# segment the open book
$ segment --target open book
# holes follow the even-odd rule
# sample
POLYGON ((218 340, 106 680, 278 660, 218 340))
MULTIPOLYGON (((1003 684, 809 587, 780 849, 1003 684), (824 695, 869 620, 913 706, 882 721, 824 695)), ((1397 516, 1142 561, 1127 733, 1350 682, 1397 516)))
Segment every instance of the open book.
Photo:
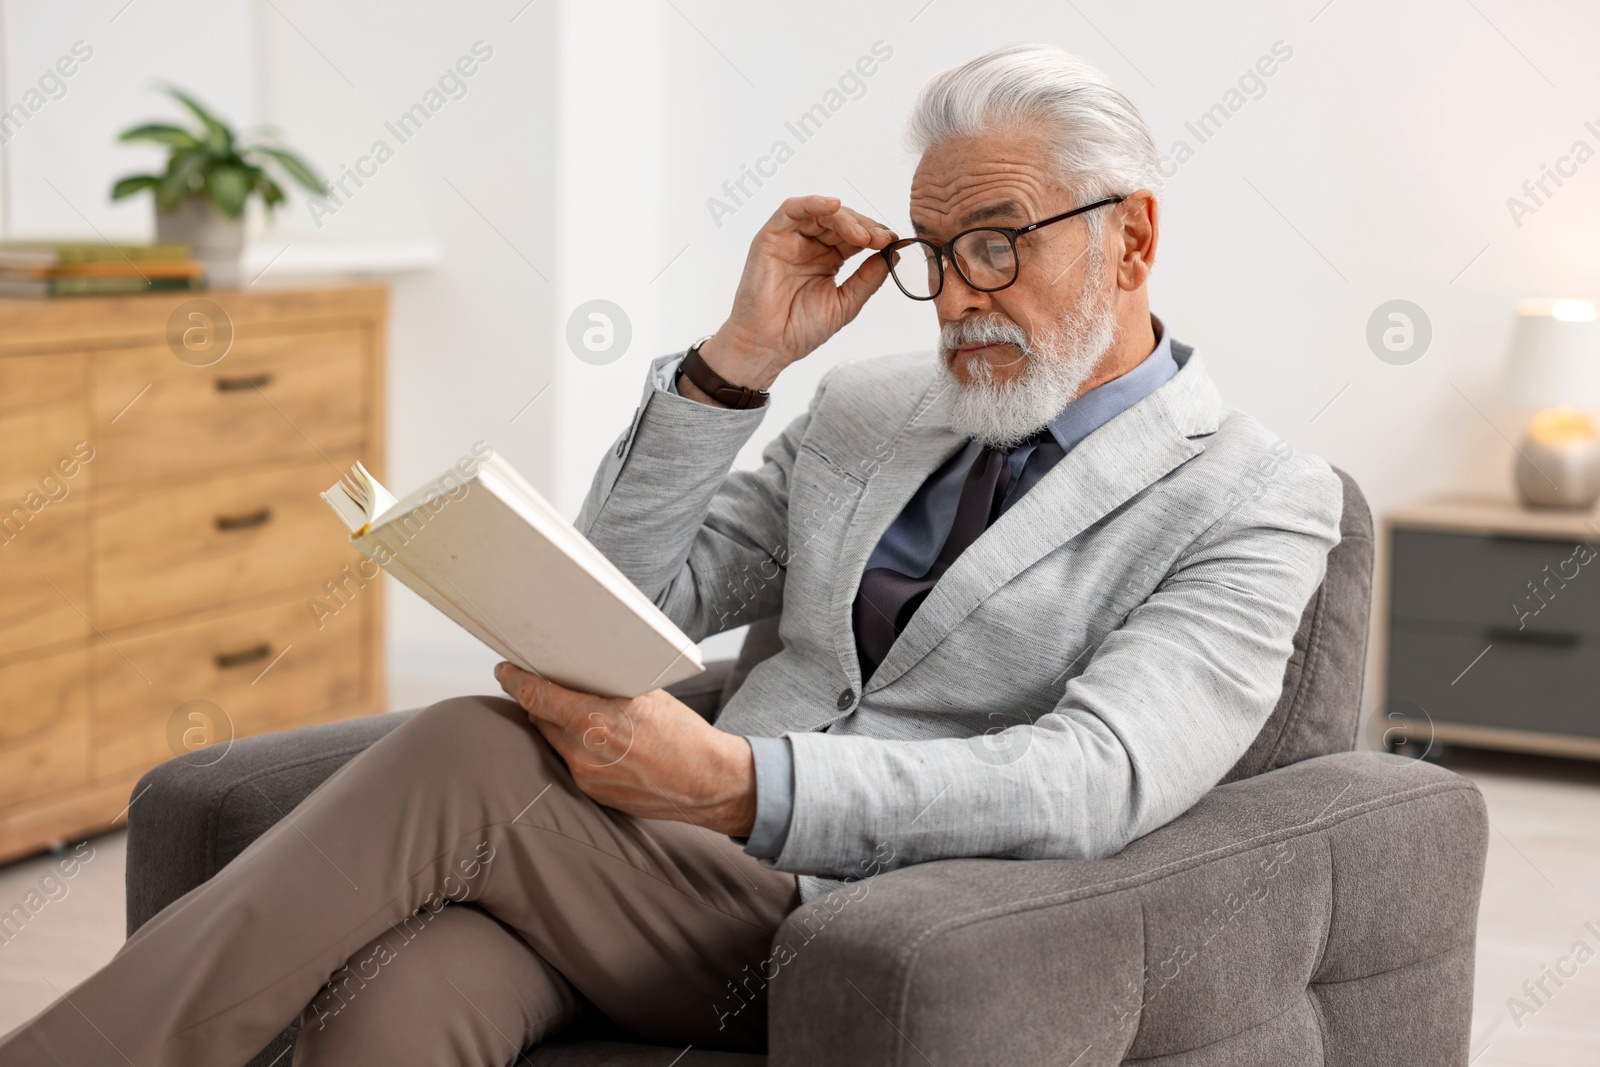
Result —
POLYGON ((466 459, 434 482, 398 501, 359 464, 321 496, 345 523, 357 548, 509 662, 570 688, 599 695, 633 697, 702 672, 699 649, 657 607, 505 461, 491 453, 482 459, 466 459))

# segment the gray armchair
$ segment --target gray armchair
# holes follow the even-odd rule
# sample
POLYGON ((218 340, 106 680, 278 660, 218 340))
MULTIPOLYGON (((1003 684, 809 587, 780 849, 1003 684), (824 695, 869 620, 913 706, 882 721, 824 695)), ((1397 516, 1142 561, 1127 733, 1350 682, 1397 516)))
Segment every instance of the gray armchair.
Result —
MULTIPOLYGON (((1343 541, 1330 556, 1327 577, 1303 615, 1279 705, 1252 746, 1218 787, 1187 813, 1109 859, 1048 861, 950 860, 894 871, 804 904, 797 918, 807 937, 771 984, 768 1057, 635 1045, 600 1022, 526 1056, 537 1067, 854 1064, 1041 1064, 1230 1067, 1234 1065, 1460 1065, 1467 1060, 1476 915, 1488 830, 1481 798, 1471 783, 1434 765, 1355 751, 1370 599, 1373 530, 1365 500, 1344 475, 1343 541)), ((411 713, 394 713, 239 741, 225 761, 181 756, 144 776, 130 826, 127 873, 129 932, 224 865, 331 773, 411 713)), ((753 626, 737 662, 722 662, 674 691, 708 718, 776 642, 775 626, 753 626)), ((255 1060, 264 1066, 278 1060, 294 1038, 291 1028, 255 1060)))

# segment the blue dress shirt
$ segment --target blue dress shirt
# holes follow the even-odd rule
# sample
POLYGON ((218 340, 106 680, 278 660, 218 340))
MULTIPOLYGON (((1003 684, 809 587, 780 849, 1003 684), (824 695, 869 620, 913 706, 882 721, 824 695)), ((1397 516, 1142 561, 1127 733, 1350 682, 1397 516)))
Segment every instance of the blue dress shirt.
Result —
MULTIPOLYGON (((1171 341, 1158 318, 1150 317, 1158 342, 1148 358, 1121 376, 1098 386, 1070 402, 1048 425, 1049 437, 1036 444, 1025 444, 1011 453, 1010 487, 1001 503, 1001 515, 1032 488, 1062 457, 1086 437, 1170 380, 1179 369, 1171 353, 1171 341)), ((977 441, 971 441, 929 476, 881 538, 865 567, 889 567, 909 576, 924 576, 934 563, 954 522, 962 484, 981 447, 977 441)), ((786 738, 750 737, 757 787, 757 814, 744 851, 759 858, 779 856, 789 831, 794 798, 792 749, 786 738)), ((675 392, 676 367, 667 369, 666 390, 675 392)))

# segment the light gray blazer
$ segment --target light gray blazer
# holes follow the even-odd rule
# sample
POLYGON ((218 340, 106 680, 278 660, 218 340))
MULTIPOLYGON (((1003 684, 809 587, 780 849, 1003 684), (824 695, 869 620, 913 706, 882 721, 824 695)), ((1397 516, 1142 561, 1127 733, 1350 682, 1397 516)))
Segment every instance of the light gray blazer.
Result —
MULTIPOLYGON (((949 424, 932 352, 846 363, 825 375, 808 410, 766 447, 761 468, 729 474, 734 458, 765 412, 716 409, 661 390, 658 384, 683 353, 657 360, 634 422, 602 463, 578 521, 579 528, 694 640, 777 614, 783 650, 757 666, 720 715, 718 727, 745 736, 788 736, 794 753, 794 816, 776 868, 838 880, 946 857, 1104 858, 1184 812, 1213 787, 1245 751, 1275 706, 1298 621, 1340 536, 1341 484, 1323 459, 1295 452, 1248 416, 1225 407, 1197 355, 1175 344, 1182 367, 1173 379, 1086 438, 988 529, 943 576, 864 688, 852 636, 851 607, 870 551, 922 482, 966 442, 949 424)), ((838 883, 802 876, 806 898, 838 883)))

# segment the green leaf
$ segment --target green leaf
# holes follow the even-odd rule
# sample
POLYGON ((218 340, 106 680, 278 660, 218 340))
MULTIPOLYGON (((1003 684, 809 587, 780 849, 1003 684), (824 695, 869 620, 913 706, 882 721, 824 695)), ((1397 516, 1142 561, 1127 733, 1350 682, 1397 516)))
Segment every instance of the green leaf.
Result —
POLYGON ((191 132, 170 124, 152 123, 132 128, 123 132, 118 139, 123 142, 147 141, 182 149, 193 149, 200 143, 191 132))
MULTIPOLYGON (((236 218, 242 214, 250 195, 260 195, 269 210, 286 201, 286 196, 277 174, 269 173, 269 165, 279 169, 291 179, 316 195, 329 195, 328 185, 300 156, 274 145, 239 146, 234 129, 185 91, 169 84, 162 89, 187 109, 202 125, 198 132, 168 123, 147 123, 131 128, 119 136, 123 142, 143 141, 167 146, 171 150, 164 174, 130 176, 117 183, 113 190, 114 200, 151 188, 160 211, 176 210, 188 197, 205 197, 225 216, 236 218)), ((261 130, 270 137, 270 127, 261 130)))
POLYGON ((236 218, 241 215, 254 181, 248 171, 243 168, 223 165, 212 168, 206 175, 206 190, 217 209, 227 217, 236 218))
POLYGON ((154 175, 143 174, 125 177, 116 182, 111 193, 111 199, 117 200, 130 196, 144 189, 154 187, 159 184, 160 178, 154 175))
POLYGON ((256 145, 244 149, 245 154, 258 153, 269 157, 274 160, 296 181, 308 190, 320 196, 328 195, 329 189, 323 180, 302 160, 296 155, 286 150, 264 145, 256 145))
POLYGON ((191 151, 175 151, 169 161, 168 168, 156 187, 156 200, 161 211, 174 211, 187 196, 200 194, 204 189, 204 175, 212 161, 202 148, 191 151))
POLYGON ((165 91, 189 109, 202 123, 206 130, 205 144, 213 153, 221 155, 232 151, 234 137, 230 128, 191 96, 173 86, 167 86, 165 91))
POLYGON ((269 211, 285 201, 286 197, 282 189, 272 178, 263 173, 256 178, 255 188, 261 195, 265 204, 269 211))

